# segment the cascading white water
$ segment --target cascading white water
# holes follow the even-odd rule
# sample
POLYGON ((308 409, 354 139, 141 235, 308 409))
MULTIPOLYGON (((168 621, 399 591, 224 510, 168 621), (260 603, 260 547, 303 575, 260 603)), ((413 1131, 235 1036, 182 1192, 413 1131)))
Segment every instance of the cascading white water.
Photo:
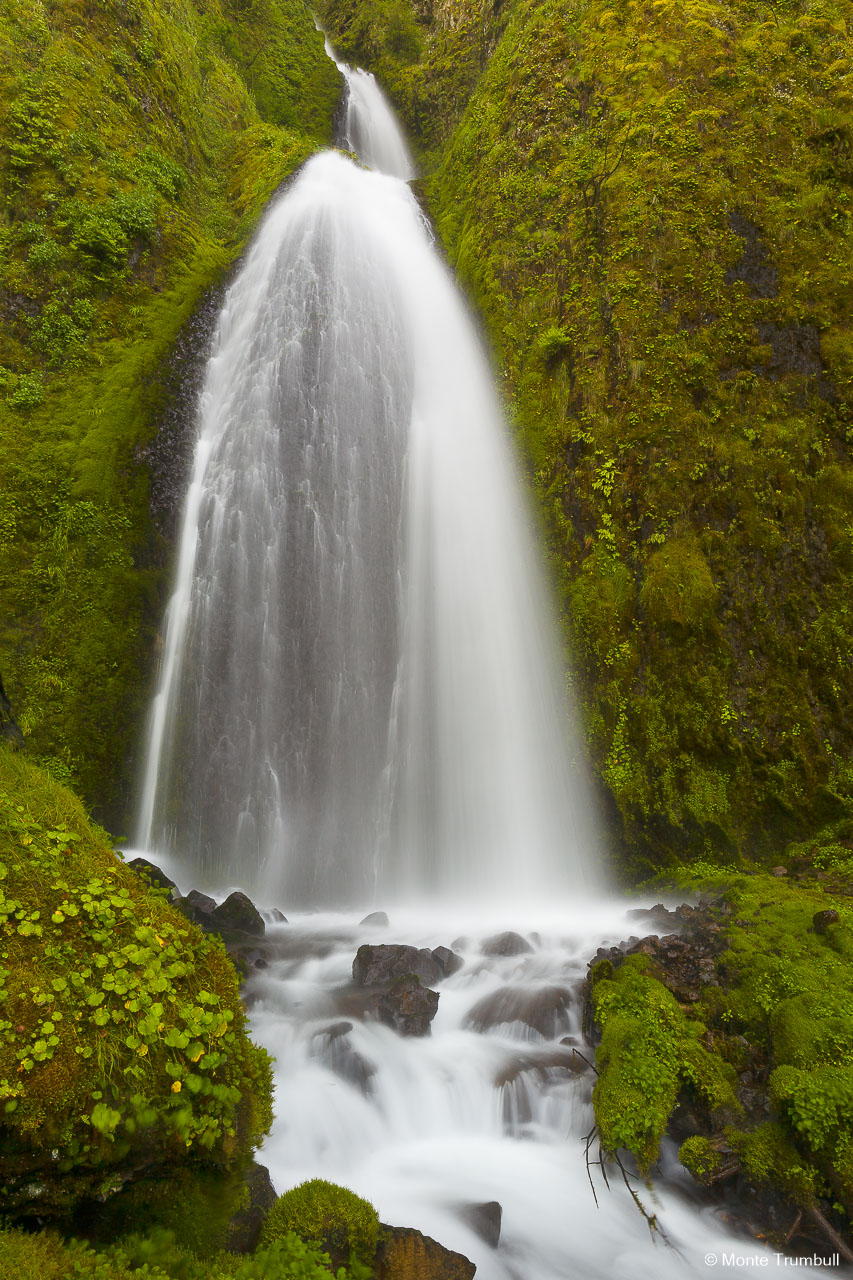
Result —
POLYGON ((200 434, 183 527, 176 589, 169 607, 161 679, 153 711, 139 837, 140 847, 175 853, 208 888, 231 882, 293 904, 327 905, 408 899, 567 896, 594 877, 594 825, 568 720, 555 636, 527 510, 485 358, 468 314, 438 256, 419 208, 402 179, 412 168, 396 123, 372 78, 345 68, 351 92, 347 121, 350 142, 400 177, 370 173, 335 152, 316 156, 270 211, 223 308, 202 397, 200 434))

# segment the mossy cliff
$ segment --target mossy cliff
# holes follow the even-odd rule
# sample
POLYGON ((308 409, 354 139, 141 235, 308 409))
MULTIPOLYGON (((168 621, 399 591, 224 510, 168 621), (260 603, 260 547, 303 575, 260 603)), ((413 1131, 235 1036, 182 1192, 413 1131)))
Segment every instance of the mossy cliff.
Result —
POLYGON ((0 16, 0 490, 0 671, 30 748, 56 775, 70 780, 112 820, 126 808, 130 753, 140 732, 156 635, 162 614, 166 547, 149 514, 150 479, 144 458, 167 394, 167 357, 182 327, 238 254, 273 189, 315 149, 328 142, 342 83, 303 0, 24 0, 11 0, 0 16))
POLYGON ((484 319, 545 519, 593 758, 634 869, 733 850, 777 858, 778 843, 851 812, 853 736, 853 472, 850 453, 853 392, 853 115, 850 0, 783 0, 768 6, 745 1, 515 0, 491 5, 471 0, 363 0, 353 5, 327 0, 323 13, 342 51, 377 68, 422 149, 426 196, 452 264, 484 319))

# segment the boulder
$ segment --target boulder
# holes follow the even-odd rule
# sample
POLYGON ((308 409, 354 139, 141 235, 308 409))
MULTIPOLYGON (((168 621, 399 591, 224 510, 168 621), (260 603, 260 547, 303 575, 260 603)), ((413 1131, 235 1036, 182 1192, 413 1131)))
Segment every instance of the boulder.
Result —
POLYGON ((389 919, 387 915, 384 911, 375 911, 370 913, 359 922, 361 926, 389 927, 389 919))
POLYGON ((461 1211, 461 1217, 483 1241, 493 1248, 497 1248, 500 1240, 502 1217, 502 1207, 499 1202, 492 1202, 476 1203, 464 1206, 461 1211))
POLYGON ((177 891, 177 885, 159 867, 142 857, 137 857, 126 865, 144 877, 152 886, 177 891))
POLYGON ((408 974, 396 979, 385 988, 378 992, 374 1004, 374 1010, 379 1020, 403 1036, 423 1036, 430 1033, 430 1024, 437 1011, 439 1000, 438 993, 422 985, 416 975, 408 974))
POLYGON ((243 1206, 230 1220, 228 1224, 225 1247, 228 1252, 235 1254, 246 1254, 254 1251, 257 1246, 263 1224, 269 1211, 276 1202, 277 1196, 266 1167, 252 1161, 246 1169, 243 1179, 246 1190, 243 1206))
POLYGON ((443 977, 449 977, 463 967, 465 959, 449 948, 441 946, 431 952, 432 957, 441 971, 443 977))
POLYGON ((566 1080, 571 1076, 583 1075, 591 1069, 589 1063, 569 1045, 561 1043, 559 1047, 549 1045, 520 1052, 508 1059, 496 1075, 495 1084, 497 1088, 512 1084, 527 1072, 534 1073, 540 1084, 550 1080, 566 1080))
POLYGON ((475 1265, 462 1255, 447 1249, 434 1240, 413 1229, 390 1227, 382 1225, 381 1238, 374 1264, 375 1280, 473 1280, 476 1270, 475 1265))
POLYGON ((567 988, 553 986, 532 988, 505 986, 480 1000, 469 1012, 466 1018, 466 1024, 476 1031, 484 1031, 499 1025, 520 1022, 538 1033, 545 1039, 552 1039, 560 1032, 567 1029, 566 1013, 572 1000, 571 992, 567 988))
POLYGON ((375 1074, 375 1067, 353 1048, 349 1040, 349 1034, 353 1028, 353 1023, 346 1021, 340 1021, 318 1031, 312 1038, 311 1056, 319 1061, 336 1075, 359 1088, 365 1094, 370 1093, 372 1079, 375 1074))
POLYGON ((508 931, 494 935, 482 942, 481 953, 486 956, 503 957, 509 957, 533 952, 533 948, 527 940, 517 933, 511 931, 508 931))
POLYGON ((820 934, 826 933, 830 926, 839 922, 839 914, 837 910, 831 909, 827 909, 814 914, 812 923, 816 932, 820 934))
POLYGON ((273 907, 270 912, 272 918, 272 922, 277 924, 284 923, 288 923, 287 918, 279 908, 273 907))
POLYGON ((221 905, 215 906, 210 916, 215 930, 224 936, 230 933, 241 933, 261 938, 265 933, 264 922, 257 909, 248 897, 239 890, 230 894, 221 905))
POLYGON ((406 975, 416 975, 425 985, 439 980, 446 975, 431 951, 425 948, 421 949, 402 944, 365 944, 359 947, 353 966, 353 981, 360 985, 371 986, 387 983, 406 975))

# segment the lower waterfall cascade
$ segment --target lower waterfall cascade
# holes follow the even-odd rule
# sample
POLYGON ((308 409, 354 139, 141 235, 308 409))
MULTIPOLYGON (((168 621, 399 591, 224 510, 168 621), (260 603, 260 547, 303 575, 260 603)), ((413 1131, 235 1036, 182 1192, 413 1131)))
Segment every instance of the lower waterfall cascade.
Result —
POLYGON ((218 893, 236 886, 286 911, 287 924, 267 916, 267 965, 245 987, 253 1033, 275 1058, 276 1120, 261 1155, 279 1193, 313 1176, 344 1184, 373 1202, 384 1222, 417 1228, 477 1263, 477 1280, 678 1280, 733 1266, 778 1266, 781 1254, 732 1234, 666 1146, 658 1175, 638 1191, 664 1230, 654 1236, 621 1182, 591 1190, 582 1140, 592 1127, 592 1073, 566 1063, 575 1045, 588 1057, 581 1024, 580 989, 589 956, 632 933, 624 905, 605 897, 594 809, 566 703, 560 650, 531 518, 482 346, 407 182, 416 172, 404 138, 372 75, 341 65, 349 90, 343 141, 367 167, 333 151, 314 156, 272 205, 222 307, 199 407, 199 431, 150 726, 136 845, 182 884, 218 893), (453 947, 464 963, 444 982, 430 1036, 410 1037, 352 1013, 344 997, 359 945, 386 942, 453 947), (500 1242, 488 1244, 471 1224, 470 1207, 490 1201, 501 1205, 500 1242), (506 928, 522 932, 527 949, 513 956, 488 954, 483 940, 506 928), (537 998, 551 1001, 549 1018, 533 1026, 517 1010, 537 998), (373 905, 388 909, 390 925, 358 920, 373 905))

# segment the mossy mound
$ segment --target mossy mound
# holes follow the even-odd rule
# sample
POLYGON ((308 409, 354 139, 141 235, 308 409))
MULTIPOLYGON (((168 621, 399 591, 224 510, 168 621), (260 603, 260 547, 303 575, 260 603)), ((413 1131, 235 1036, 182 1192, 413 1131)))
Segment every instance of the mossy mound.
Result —
POLYGON ((143 1179, 178 1183, 188 1169, 217 1171, 220 1178, 238 1170, 271 1121, 271 1080, 268 1056, 248 1040, 235 972, 219 942, 205 936, 168 905, 164 894, 126 868, 71 794, 19 755, 0 748, 0 895, 2 1007, 0 1058, 3 1122, 0 1131, 0 1207, 7 1217, 71 1220, 89 1198, 103 1204, 143 1179))
POLYGON ((651 6, 642 0, 519 0, 485 7, 467 0, 430 5, 414 0, 325 0, 324 13, 343 47, 377 67, 423 148, 426 197, 451 262, 480 311, 500 362, 515 429, 537 487, 575 659, 590 748, 632 874, 736 849, 760 858, 853 808, 853 659, 849 603, 853 586, 853 329, 852 167, 853 99, 841 69, 852 56, 849 0, 783 0, 771 10, 747 0, 668 0, 651 6), (416 36, 394 46, 401 13, 416 36))
POLYGON ((11 0, 0 16, 0 670, 30 748, 59 777, 78 788, 119 833, 132 771, 127 759, 144 712, 147 674, 162 613, 168 547, 151 514, 147 452, 170 391, 168 357, 183 327, 238 256, 271 193, 314 151, 329 141, 342 83, 304 0, 183 0, 165 6, 153 0, 105 0, 81 6, 76 0, 11 0))
POLYGON ((371 1263, 376 1253, 380 1227, 375 1208, 349 1190, 315 1178, 301 1184, 282 1195, 269 1212, 261 1234, 261 1245, 268 1245, 292 1232, 317 1244, 327 1251, 335 1264, 339 1265, 353 1259, 367 1265, 371 1263))

